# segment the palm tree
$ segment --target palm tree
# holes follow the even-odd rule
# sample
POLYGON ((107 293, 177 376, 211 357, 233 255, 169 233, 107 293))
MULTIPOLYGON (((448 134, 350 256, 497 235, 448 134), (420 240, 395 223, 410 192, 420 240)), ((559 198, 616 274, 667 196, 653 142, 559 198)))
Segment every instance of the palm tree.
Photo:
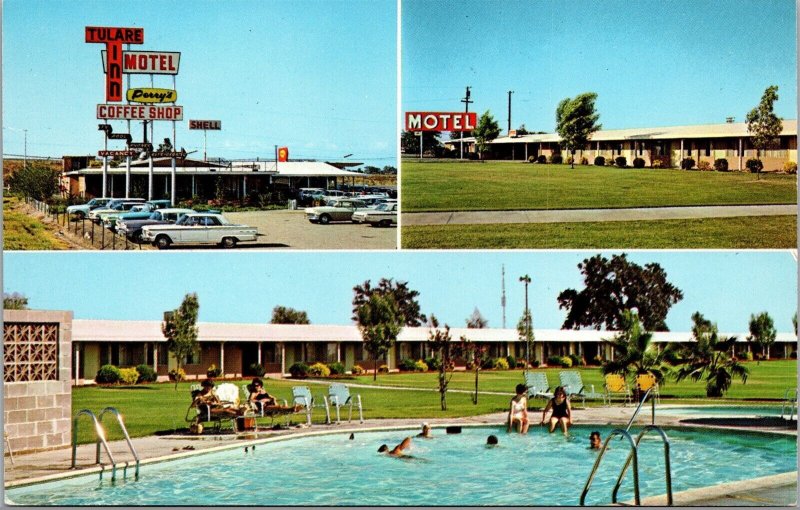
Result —
POLYGON ((677 361, 679 365, 675 373, 677 382, 689 377, 694 381, 705 380, 707 397, 721 397, 731 386, 733 377, 738 377, 745 384, 750 371, 728 354, 737 340, 736 336, 728 337, 719 337, 716 325, 705 319, 701 313, 697 312, 691 316, 694 323, 692 330, 694 342, 676 347, 677 361))
POLYGON ((650 345, 653 336, 651 332, 645 331, 637 313, 630 310, 626 310, 622 312, 621 329, 613 339, 607 341, 614 350, 614 360, 605 362, 602 368, 602 374, 620 374, 626 377, 633 375, 649 373, 653 375, 659 384, 663 383, 671 371, 669 366, 665 361, 665 352, 660 352, 650 345))

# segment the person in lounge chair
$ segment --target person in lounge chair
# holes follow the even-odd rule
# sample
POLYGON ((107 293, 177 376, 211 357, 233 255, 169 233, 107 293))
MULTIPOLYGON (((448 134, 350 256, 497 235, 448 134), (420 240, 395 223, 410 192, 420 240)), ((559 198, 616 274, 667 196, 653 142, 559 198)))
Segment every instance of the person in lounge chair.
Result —
POLYGON ((527 408, 527 386, 523 384, 518 384, 516 387, 516 395, 511 399, 508 417, 508 432, 511 432, 515 423, 518 424, 518 432, 525 435, 528 431, 529 426, 527 408))
POLYGON ((403 452, 411 445, 412 439, 411 437, 406 437, 401 443, 397 445, 391 450, 389 450, 388 445, 384 444, 379 447, 378 453, 385 453, 390 456, 396 457, 400 457, 409 456, 403 452))
POLYGON ((254 410, 263 414, 274 413, 297 412, 303 407, 299 405, 291 406, 284 406, 278 405, 276 398, 265 391, 263 387, 263 381, 259 378, 254 378, 248 388, 250 392, 248 400, 254 410))
MULTIPOLYGON (((234 407, 227 407, 222 404, 219 398, 213 390, 216 385, 211 379, 206 379, 201 382, 201 389, 194 398, 193 405, 197 407, 203 406, 207 406, 211 417, 235 417, 239 415, 238 410, 234 407)), ((201 410, 200 416, 208 416, 205 412, 201 410)))
POLYGON ((558 386, 554 392, 554 397, 549 400, 543 411, 541 425, 545 425, 547 412, 552 410, 549 422, 549 432, 553 433, 557 426, 560 426, 565 436, 568 435, 568 428, 572 425, 571 414, 571 406, 567 398, 566 392, 562 386, 558 386))

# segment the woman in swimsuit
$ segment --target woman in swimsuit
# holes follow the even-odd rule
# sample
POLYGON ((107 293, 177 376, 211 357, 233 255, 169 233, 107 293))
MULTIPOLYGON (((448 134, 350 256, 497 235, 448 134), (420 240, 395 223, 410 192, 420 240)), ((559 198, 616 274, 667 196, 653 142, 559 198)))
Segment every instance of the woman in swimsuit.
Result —
POLYGON ((259 378, 254 378, 249 388, 250 390, 249 399, 248 399, 251 404, 257 411, 261 411, 265 407, 270 406, 274 406, 277 404, 276 399, 265 391, 263 387, 263 381, 259 378))
POLYGON ((548 410, 552 410, 549 422, 549 432, 554 432, 556 426, 560 425, 564 435, 568 435, 568 427, 572 425, 571 414, 571 406, 567 398, 565 390, 562 386, 558 386, 554 392, 554 396, 547 404, 543 412, 541 425, 545 425, 546 421, 546 415, 548 410))
POLYGON ((516 395, 511 399, 508 417, 508 432, 511 432, 514 426, 515 422, 519 424, 518 429, 519 433, 526 434, 529 426, 527 411, 527 387, 523 384, 518 384, 516 387, 516 395))

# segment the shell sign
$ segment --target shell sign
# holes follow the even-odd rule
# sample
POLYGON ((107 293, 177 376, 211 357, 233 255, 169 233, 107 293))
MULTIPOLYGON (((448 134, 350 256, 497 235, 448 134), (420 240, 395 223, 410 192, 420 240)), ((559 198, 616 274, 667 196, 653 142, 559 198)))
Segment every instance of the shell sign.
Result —
POLYGON ((177 91, 171 89, 155 88, 132 88, 127 90, 126 96, 128 101, 140 103, 173 103, 177 101, 177 91))
POLYGON ((281 162, 287 162, 289 155, 288 157, 289 152, 288 147, 280 147, 278 150, 278 161, 281 162))

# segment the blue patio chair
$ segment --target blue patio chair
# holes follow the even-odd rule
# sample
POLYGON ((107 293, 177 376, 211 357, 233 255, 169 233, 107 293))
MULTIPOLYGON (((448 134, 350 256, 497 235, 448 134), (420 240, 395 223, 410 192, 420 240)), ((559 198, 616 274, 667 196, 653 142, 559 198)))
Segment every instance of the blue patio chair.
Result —
POLYGON ((352 418, 352 413, 354 402, 358 407, 360 423, 364 423, 361 399, 360 395, 351 396, 349 389, 346 385, 339 383, 335 383, 330 385, 328 393, 328 400, 332 406, 336 406, 337 423, 340 423, 340 407, 349 406, 349 410, 348 423, 352 418))
POLYGON ((331 423, 328 399, 323 394, 322 403, 319 403, 313 396, 309 387, 307 386, 295 386, 292 388, 293 398, 293 405, 298 405, 302 406, 306 413, 307 419, 307 423, 310 427, 312 423, 311 419, 313 408, 318 407, 325 409, 326 419, 325 423, 327 424, 331 423))

